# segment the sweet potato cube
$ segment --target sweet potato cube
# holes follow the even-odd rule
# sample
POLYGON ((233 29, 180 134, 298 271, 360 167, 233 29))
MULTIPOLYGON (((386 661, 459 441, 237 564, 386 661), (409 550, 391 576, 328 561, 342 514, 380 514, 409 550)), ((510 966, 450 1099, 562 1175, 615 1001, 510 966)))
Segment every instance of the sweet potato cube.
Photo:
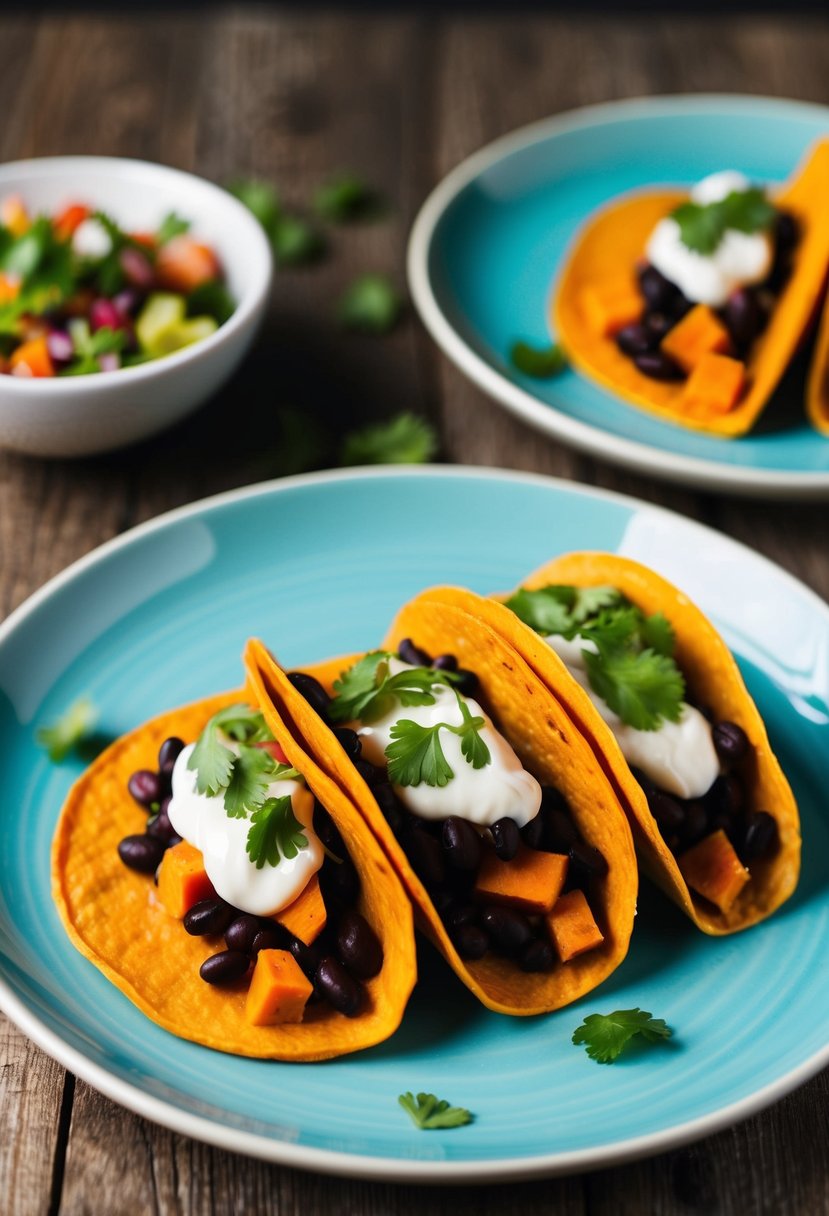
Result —
POLYGON ((326 926, 327 914, 319 884, 318 877, 314 875, 299 896, 289 905, 276 914, 274 919, 305 944, 311 945, 326 926))
POLYGON ((25 375, 36 378, 46 378, 55 376, 55 370, 50 355, 46 338, 41 336, 22 343, 10 356, 10 365, 13 373, 25 375))
POLYGON ((478 872, 474 889, 477 896, 489 902, 506 905, 529 914, 542 914, 550 911, 558 898, 566 877, 569 861, 567 856, 537 851, 521 846, 515 857, 507 862, 500 860, 493 851, 487 852, 478 872))
POLYGON ((574 889, 560 897, 546 918, 547 929, 553 945, 563 963, 602 944, 604 937, 594 919, 586 898, 582 890, 574 889))
POLYGON ((727 913, 750 877, 749 871, 743 866, 723 829, 718 829, 677 858, 680 871, 688 886, 717 906, 722 912, 727 913))
POLYGON ((688 379, 682 392, 681 407, 683 412, 698 417, 719 416, 729 413, 740 399, 746 380, 746 366, 739 360, 715 353, 709 353, 702 356, 688 379))
POLYGON ((215 897, 216 892, 205 870, 201 852, 184 840, 166 851, 158 871, 158 896, 169 914, 178 919, 182 919, 190 908, 199 901, 215 897))
POLYGON ((301 1022, 307 1002, 314 989, 291 954, 286 951, 266 948, 258 953, 246 1000, 246 1019, 252 1025, 261 1026, 301 1022))
POLYGON ((644 301, 633 278, 628 276, 620 276, 585 286, 580 293, 580 302, 583 314, 589 326, 598 336, 609 337, 628 325, 639 321, 644 310, 644 301))
POLYGON ((713 353, 725 353, 731 349, 730 337, 727 329, 712 310, 707 305, 696 305, 666 334, 661 343, 661 350, 689 373, 696 368, 703 356, 713 353))

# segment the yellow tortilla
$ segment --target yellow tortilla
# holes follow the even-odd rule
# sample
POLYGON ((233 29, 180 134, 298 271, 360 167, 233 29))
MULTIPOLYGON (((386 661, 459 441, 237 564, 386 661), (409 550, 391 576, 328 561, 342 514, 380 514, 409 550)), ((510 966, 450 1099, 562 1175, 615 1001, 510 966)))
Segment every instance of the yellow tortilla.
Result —
POLYGON ((235 690, 163 714, 113 743, 74 784, 59 819, 52 852, 52 893, 70 939, 80 952, 153 1021, 177 1036, 232 1054, 292 1061, 321 1060, 366 1048, 386 1039, 397 1029, 416 977, 412 912, 399 880, 350 801, 294 739, 286 740, 284 729, 269 705, 265 710, 270 725, 290 759, 337 824, 363 882, 359 908, 381 938, 385 960, 380 974, 368 983, 368 1008, 356 1018, 346 1018, 324 1003, 309 1006, 302 1024, 254 1027, 245 1019, 246 984, 216 988, 199 978, 199 965, 225 945, 220 938, 191 937, 157 900, 152 877, 129 870, 118 857, 117 846, 123 836, 143 832, 147 817, 127 793, 127 781, 135 770, 155 767, 159 745, 170 735, 193 741, 210 717, 222 707, 245 700, 245 693, 235 690))
MULTIPOLYGON (((583 839, 600 850, 608 862, 608 874, 594 885, 593 911, 605 939, 602 945, 547 973, 528 974, 507 959, 490 954, 477 961, 461 960, 428 894, 386 822, 370 790, 329 729, 296 690, 262 643, 253 643, 249 655, 262 671, 266 688, 281 716, 293 725, 323 768, 347 791, 390 858, 414 904, 420 925, 468 988, 491 1010, 519 1016, 548 1012, 570 1003, 599 985, 625 958, 632 929, 638 883, 632 837, 617 797, 589 746, 538 678, 494 630, 460 607, 435 605, 426 592, 402 608, 382 646, 393 651, 407 635, 433 654, 450 652, 479 676, 482 698, 525 765, 541 783, 555 785, 569 801, 573 819, 583 839)), ((336 678, 359 657, 355 654, 300 668, 331 689, 336 678)))
POLYGON ((686 192, 659 191, 636 194, 610 203, 589 220, 576 239, 560 279, 554 299, 552 325, 573 366, 621 398, 675 424, 730 437, 746 433, 755 423, 786 369, 811 322, 826 279, 829 246, 829 139, 817 143, 789 183, 775 195, 775 203, 793 214, 801 231, 791 276, 778 297, 767 328, 753 344, 747 364, 748 388, 736 407, 726 414, 714 417, 693 416, 682 411, 683 382, 662 382, 643 375, 628 356, 619 350, 613 337, 598 336, 584 317, 581 304, 583 288, 629 275, 632 281, 637 263, 642 259, 648 238, 657 223, 688 197, 686 192))
POLYGON ((813 426, 823 433, 829 435, 829 303, 825 302, 819 326, 807 384, 806 401, 808 416, 813 426))

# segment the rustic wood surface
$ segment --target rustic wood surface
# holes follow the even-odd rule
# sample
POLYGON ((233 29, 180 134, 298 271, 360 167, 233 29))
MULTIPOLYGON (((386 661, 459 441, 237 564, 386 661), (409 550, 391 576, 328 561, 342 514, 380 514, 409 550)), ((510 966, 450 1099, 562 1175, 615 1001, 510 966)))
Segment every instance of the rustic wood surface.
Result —
MULTIPOLYGON (((755 546, 829 598, 826 510, 706 496, 619 471, 561 448, 499 411, 442 359, 412 316, 386 340, 344 338, 331 322, 331 302, 353 273, 370 268, 392 272, 402 284, 405 238, 416 209, 431 186, 465 154, 519 124, 578 105, 634 95, 703 90, 773 94, 829 102, 829 23, 814 17, 453 17, 314 15, 252 7, 168 15, 51 15, 0 18, 0 158, 67 153, 126 154, 171 163, 220 181, 237 172, 273 179, 288 203, 301 204, 331 169, 356 167, 396 203, 385 223, 352 228, 317 269, 279 273, 265 335, 245 368, 216 402, 174 432, 123 454, 65 464, 0 454, 0 612, 4 615, 65 565, 123 529, 184 501, 295 469, 296 459, 283 443, 286 410, 311 415, 326 435, 405 407, 419 410, 438 423, 446 460, 540 471, 629 492, 683 511, 755 546), (225 439, 224 412, 243 403, 252 425, 225 439)), ((825 1073, 757 1117, 688 1148, 604 1172, 526 1185, 425 1189, 330 1179, 255 1162, 171 1134, 120 1109, 63 1071, 0 1016, 0 1213, 257 1213, 322 1214, 503 1216, 724 1213, 829 1213, 829 1074, 825 1073)))

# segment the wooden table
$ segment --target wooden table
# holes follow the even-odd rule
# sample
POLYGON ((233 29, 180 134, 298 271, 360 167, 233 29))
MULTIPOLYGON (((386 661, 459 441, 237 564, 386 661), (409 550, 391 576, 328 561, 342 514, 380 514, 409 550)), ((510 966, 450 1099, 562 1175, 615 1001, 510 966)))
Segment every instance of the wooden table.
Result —
MULTIPOLYGON (((278 274, 266 333, 246 368, 214 404, 172 433, 126 453, 67 464, 0 455, 0 612, 7 613, 51 576, 109 537, 159 512, 207 494, 294 470, 299 462, 281 442, 291 410, 310 414, 331 435, 360 420, 407 408, 426 413, 439 427, 446 460, 533 470, 632 493, 683 512, 751 544, 829 597, 826 508, 774 504, 693 493, 618 471, 559 447, 499 411, 444 361, 412 316, 388 339, 343 337, 332 320, 332 302, 355 272, 387 270, 402 283, 405 239, 417 206, 440 177, 470 151, 519 124, 583 104, 632 95, 704 90, 775 94, 829 103, 829 23, 816 18, 510 17, 372 17, 289 13, 260 7, 172 15, 4 17, 0 23, 0 151, 3 159, 62 153, 124 154, 174 164, 220 181, 240 172, 276 182, 286 202, 299 206, 333 169, 359 169, 395 202, 387 221, 335 234, 333 256, 317 269, 278 274), (225 411, 247 411, 251 425, 226 440, 225 411)), ((829 1212, 829 1074, 825 1073, 761 1115, 688 1148, 606 1172, 517 1186, 429 1190, 331 1179, 255 1162, 187 1140, 125 1112, 67 1074, 0 1017, 0 1213, 263 1213, 444 1214, 635 1214, 829 1212)))

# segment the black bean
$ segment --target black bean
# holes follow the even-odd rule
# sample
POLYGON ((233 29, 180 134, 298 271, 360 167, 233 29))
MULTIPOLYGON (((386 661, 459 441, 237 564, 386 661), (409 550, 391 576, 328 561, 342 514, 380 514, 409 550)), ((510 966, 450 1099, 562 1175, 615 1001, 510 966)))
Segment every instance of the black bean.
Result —
POLYGON ((556 960, 554 953, 550 944, 536 937, 526 944, 519 953, 519 963, 522 969, 527 972, 543 972, 551 970, 555 964, 556 960))
POLYGON ((193 936, 218 935, 224 933, 236 913, 234 908, 221 899, 206 899, 195 904, 188 910, 183 919, 183 924, 186 932, 193 936))
POLYGON ((717 778, 705 797, 705 801, 710 815, 732 818, 740 813, 743 809, 745 798, 743 787, 738 778, 731 773, 717 778))
POLYGON ((399 835, 408 817, 407 813, 396 796, 392 787, 388 782, 381 782, 374 787, 373 793, 388 824, 395 836, 399 835))
POLYGON ((490 829, 496 855, 501 861, 510 861, 516 856, 521 840, 520 833, 515 820, 509 817, 503 817, 491 825, 490 829))
POLYGON ((472 924, 465 924, 458 927, 452 934, 452 939, 460 957, 467 960, 476 960, 482 958, 490 948, 490 940, 486 932, 476 925, 472 924))
POLYGON ((479 913, 479 907, 469 901, 450 905, 444 915, 444 921, 448 928, 453 931, 463 925, 475 923, 479 913))
POLYGON ((118 845, 118 853, 121 860, 126 866, 140 873, 151 874, 157 869, 163 857, 165 850, 165 843, 157 837, 142 834, 128 836, 122 839, 118 845))
POLYGON ((644 319, 643 324, 648 333, 651 334, 655 344, 659 343, 674 326, 675 319, 658 310, 647 314, 644 319))
POLYGON ((399 657, 402 661, 413 666, 422 667, 428 667, 432 666, 432 660, 428 653, 416 646, 414 642, 409 638, 405 638, 399 643, 398 650, 399 657))
POLYGON ((458 667, 457 657, 454 654, 448 653, 437 656, 432 663, 433 668, 437 670, 441 670, 453 672, 457 671, 458 667))
POLYGON ((468 821, 456 816, 451 816, 443 822, 441 837, 444 850, 450 863, 454 868, 465 871, 476 871, 480 866, 482 854, 482 844, 480 835, 468 821))
POLYGON ((723 310, 723 317, 735 346, 740 350, 746 350, 757 336, 763 327, 764 316, 756 293, 749 288, 741 288, 731 294, 723 310))
POLYGON ((684 847, 689 847, 704 837, 708 833, 709 827, 707 810, 702 800, 696 799, 684 802, 685 821, 678 834, 684 847))
POLYGON ((670 301, 667 310, 668 314, 676 321, 680 320, 684 316, 691 310, 692 304, 677 287, 674 294, 670 301))
POLYGON ((347 852, 342 837, 331 816, 319 801, 315 801, 313 816, 313 830, 326 848, 338 858, 346 858, 347 852))
POLYGON ((166 810, 162 805, 162 809, 148 820, 146 828, 147 834, 157 838, 167 845, 175 834, 175 830, 170 821, 166 810))
POLYGON ((438 889, 433 892, 430 897, 435 908, 440 916, 445 919, 449 914, 455 903, 455 898, 450 890, 443 889, 438 889))
POLYGON ((259 918, 246 912, 236 916, 225 930, 224 936, 226 944, 229 949, 247 954, 252 951, 253 941, 262 928, 259 918))
POLYGON ((716 723, 712 729, 712 739, 718 757, 722 763, 728 766, 738 763, 747 755, 750 747, 748 738, 744 730, 738 724, 728 721, 721 721, 716 723))
POLYGON ((685 821, 685 812, 683 806, 673 797, 661 790, 651 790, 648 795, 649 808, 663 834, 670 834, 680 831, 685 821))
POLYGON ((204 981, 213 985, 222 985, 232 983, 242 978, 248 970, 250 963, 248 955, 235 950, 225 950, 209 957, 200 967, 199 974, 204 981))
POLYGON ((167 775, 171 774, 176 760, 181 752, 184 748, 184 743, 179 737, 169 737, 162 744, 159 750, 158 757, 159 772, 163 775, 167 775))
POLYGON ((648 798, 656 788, 651 781, 643 771, 635 766, 631 766, 631 772, 637 782, 641 787, 648 798))
POLYGON ((668 280, 652 265, 646 264, 639 270, 639 286, 649 310, 663 311, 672 301, 676 293, 676 287, 668 280))
POLYGON ((526 916, 512 908, 495 905, 488 905, 481 914, 480 921, 482 927, 490 936, 497 946, 509 954, 517 951, 533 938, 533 933, 526 916))
POLYGON ((479 687, 479 680, 477 674, 467 669, 458 668, 456 674, 459 678, 454 683, 455 688, 464 696, 469 697, 474 697, 478 691, 479 687))
POLYGON ((313 677, 301 671, 288 672, 288 679, 297 690, 320 717, 327 721, 330 710, 331 698, 321 684, 313 677))
POLYGON ((437 839, 421 828, 414 826, 406 841, 406 849, 409 861, 418 876, 427 887, 440 885, 444 881, 446 874, 446 867, 443 850, 437 839))
POLYGON ((635 323, 623 327, 615 335, 616 344, 623 353, 633 356, 652 350, 659 343, 653 332, 642 324, 635 323))
POLYGON ((338 862, 327 859, 319 873, 319 879, 324 899, 327 904, 332 902, 348 906, 354 903, 359 894, 360 888, 360 881, 355 868, 349 858, 345 857, 342 861, 338 862))
POLYGON ((288 948, 292 937, 282 926, 275 924, 261 927, 253 939, 250 952, 256 956, 261 950, 272 949, 284 950, 288 948))
POLYGON ((603 855, 597 848, 588 845, 582 841, 576 841, 568 850, 570 861, 570 868, 582 873, 587 877, 600 877, 607 873, 608 865, 603 855))
POLYGON ((360 757, 362 749, 362 742, 357 732, 352 729, 346 727, 334 728, 333 733, 340 743, 346 753, 351 759, 355 760, 360 757))
POLYGON ((353 761, 354 768, 360 775, 368 786, 372 787, 382 781, 387 779, 385 770, 377 767, 364 759, 360 758, 353 761))
POLYGON ((738 851, 741 859, 744 863, 770 854, 779 846, 779 831, 777 823, 773 816, 766 812, 761 811, 752 813, 748 816, 742 843, 738 851))
POLYGON ((566 799, 562 792, 554 786, 550 785, 545 785, 541 787, 542 796, 541 805, 545 811, 554 810, 568 811, 568 804, 566 799))
POLYGON ((313 980, 322 958, 322 953, 316 944, 307 945, 295 937, 290 943, 288 949, 308 979, 313 980))
POLYGON ((526 846, 532 849, 537 850, 541 849, 544 832, 544 822, 540 812, 536 816, 520 829, 520 834, 523 841, 526 846))
POLYGON ((578 842, 579 838, 578 832, 568 814, 564 811, 555 807, 542 807, 540 815, 543 825, 542 848, 546 851, 557 853, 567 853, 572 846, 578 842))
POLYGON ((633 360, 637 368, 645 375, 651 378, 663 381, 673 381, 685 378, 685 374, 676 363, 661 351, 653 351, 636 355, 633 360))
POLYGON ((350 909, 341 916, 337 932, 337 948, 340 960, 352 975, 360 979, 370 979, 379 973, 383 964, 383 948, 374 930, 360 913, 350 909))
POLYGON ((351 976, 342 964, 332 955, 327 955, 320 962, 315 975, 315 985, 319 991, 337 1011, 349 1017, 357 1016, 362 1008, 365 994, 361 984, 351 976))
POLYGON ((799 234, 799 226, 797 221, 791 213, 780 210, 777 215, 774 227, 774 237, 777 248, 789 250, 793 249, 797 242, 799 234))
POLYGON ((131 775, 128 782, 128 791, 135 801, 144 808, 149 808, 153 802, 160 803, 162 795, 161 781, 158 773, 147 770, 138 770, 131 775))

